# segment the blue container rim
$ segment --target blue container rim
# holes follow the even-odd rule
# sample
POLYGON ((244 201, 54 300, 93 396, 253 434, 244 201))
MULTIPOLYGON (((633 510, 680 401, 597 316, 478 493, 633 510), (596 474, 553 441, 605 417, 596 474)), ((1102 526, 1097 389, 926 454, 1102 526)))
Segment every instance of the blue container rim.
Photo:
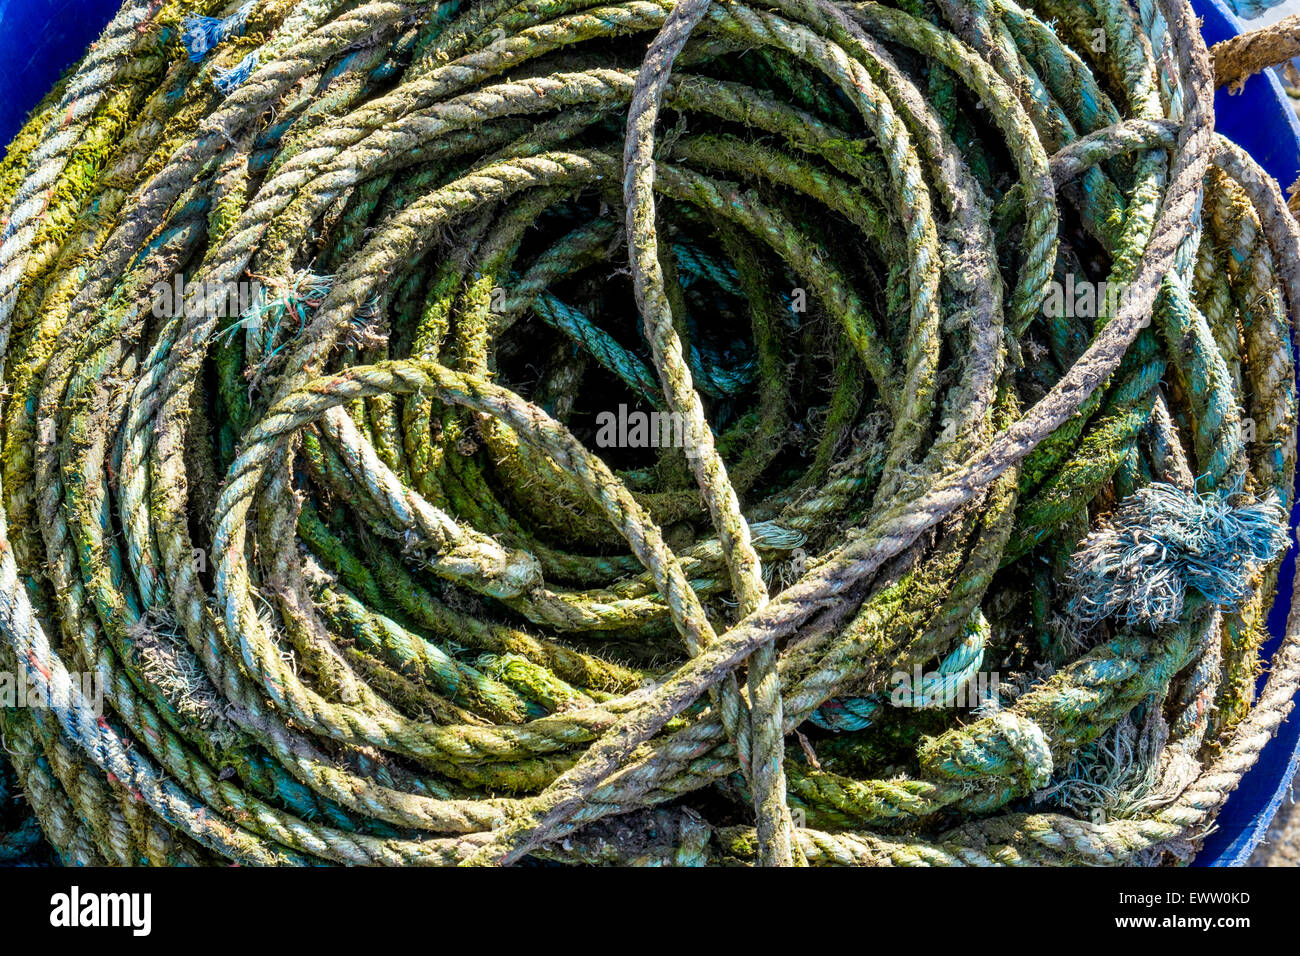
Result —
MULTIPOLYGON (((1283 723, 1217 816, 1214 831, 1207 836, 1194 865, 1218 867, 1246 865, 1291 789, 1291 782, 1300 763, 1300 720, 1287 720, 1283 723)), ((1276 75, 1271 71, 1250 78, 1238 94, 1222 88, 1216 95, 1216 123, 1218 131, 1244 148, 1278 181, 1284 192, 1300 173, 1300 121, 1276 75)), ((1297 481, 1297 503, 1291 514, 1292 542, 1279 574, 1278 594, 1268 618, 1269 639, 1261 651, 1270 658, 1281 642, 1293 601, 1292 591, 1296 561, 1295 530, 1300 519, 1300 485, 1297 481)), ((1193 9, 1202 17, 1202 34, 1209 45, 1249 30, 1223 0, 1192 0, 1193 9)))

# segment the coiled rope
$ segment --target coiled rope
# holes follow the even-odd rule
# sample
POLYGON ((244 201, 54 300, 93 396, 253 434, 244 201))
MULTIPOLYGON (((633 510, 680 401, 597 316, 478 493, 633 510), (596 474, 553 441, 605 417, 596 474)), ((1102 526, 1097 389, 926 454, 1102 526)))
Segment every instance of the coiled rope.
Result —
MULTIPOLYGON (((888 4, 811 0, 376 0, 130 1, 84 60, 38 107, 1 164, 0 337, 4 379, 0 550, 0 665, 55 705, 6 707, 0 720, 12 779, 59 859, 72 864, 503 864, 531 857, 588 863, 1113 864, 1185 859, 1289 708, 1300 677, 1300 625, 1293 621, 1257 696, 1259 657, 1286 537, 1296 458, 1292 319, 1300 302, 1300 235, 1275 182, 1214 130, 1211 63, 1186 0, 904 0, 888 4), (972 706, 949 701, 991 672, 1000 685, 972 706)), ((6 810, 0 860, 35 853, 37 826, 6 810)))

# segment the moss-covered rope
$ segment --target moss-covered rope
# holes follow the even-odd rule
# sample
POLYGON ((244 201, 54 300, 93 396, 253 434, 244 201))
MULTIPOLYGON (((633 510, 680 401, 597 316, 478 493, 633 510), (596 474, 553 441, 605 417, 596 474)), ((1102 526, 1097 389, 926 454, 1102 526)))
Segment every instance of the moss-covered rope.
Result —
POLYGON ((1186 0, 890 0, 128 0, 101 40, 37 108, 0 163, 0 670, 16 696, 0 712, 0 861, 112 864, 503 864, 530 857, 597 864, 1119 864, 1184 858, 1285 711, 1300 676, 1295 625, 1256 701, 1264 618, 1277 585, 1297 460, 1292 323, 1300 304, 1300 235, 1275 182, 1214 130, 1212 64, 1186 0))

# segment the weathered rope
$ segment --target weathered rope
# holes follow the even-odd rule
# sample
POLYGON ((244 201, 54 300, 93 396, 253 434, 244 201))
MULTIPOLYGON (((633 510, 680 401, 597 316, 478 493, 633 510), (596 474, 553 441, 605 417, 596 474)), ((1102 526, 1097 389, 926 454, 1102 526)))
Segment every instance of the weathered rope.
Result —
POLYGON ((1235 87, 1250 76, 1272 67, 1287 63, 1300 54, 1300 16, 1289 16, 1272 25, 1238 35, 1215 45, 1211 50, 1217 85, 1235 87))
POLYGON ((602 864, 1117 864, 1185 858, 1288 709, 1300 678, 1300 619, 1293 621, 1258 700, 1254 686, 1292 499, 1296 454, 1292 319, 1300 305, 1300 234, 1275 182, 1214 130, 1212 65, 1187 2, 840 0, 257 0, 129 3, 82 65, 39 106, 0 164, 3 427, 0 498, 0 671, 52 706, 5 707, 1 796, 21 790, 30 813, 0 812, 0 863, 53 853, 71 863, 503 864, 531 857, 602 864))

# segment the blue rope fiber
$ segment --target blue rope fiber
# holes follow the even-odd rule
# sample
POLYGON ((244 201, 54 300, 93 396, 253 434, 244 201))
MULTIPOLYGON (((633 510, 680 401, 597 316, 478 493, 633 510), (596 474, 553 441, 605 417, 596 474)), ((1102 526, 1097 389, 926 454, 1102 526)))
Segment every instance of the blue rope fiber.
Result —
POLYGON ((873 718, 881 707, 881 701, 871 698, 836 698, 828 701, 810 715, 809 721, 820 728, 836 732, 852 732, 862 730, 870 726, 873 718))
MULTIPOLYGON (((975 678, 984 660, 985 650, 990 633, 990 625, 982 613, 976 609, 967 624, 966 639, 949 653, 934 670, 926 673, 918 683, 912 684, 910 675, 896 673, 893 678, 905 677, 909 679, 892 688, 887 701, 896 707, 920 708, 951 705, 961 699, 960 692, 975 678)), ((886 701, 886 694, 876 694, 868 697, 843 697, 830 699, 810 715, 809 721, 819 728, 835 732, 855 732, 869 727, 886 701)))
POLYGON ((253 51, 243 58, 238 64, 227 70, 214 70, 214 84, 220 93, 227 96, 248 79, 256 68, 258 63, 258 51, 253 51))
POLYGON ((1186 589, 1193 588, 1209 602, 1224 610, 1237 609, 1251 595, 1251 576, 1288 547, 1287 514, 1274 496, 1253 502, 1243 496, 1239 485, 1200 494, 1160 482, 1144 487, 1123 502, 1107 526, 1089 535, 1072 559, 1072 585, 1075 592, 1068 609, 1075 619, 1089 624, 1112 616, 1128 624, 1155 627, 1179 619, 1186 589))
POLYGON ((1283 0, 1224 0, 1230 6, 1235 14, 1243 19, 1251 19, 1261 16, 1270 9, 1285 1, 1283 0))
POLYGON ((235 13, 223 18, 193 15, 186 17, 183 23, 182 41, 192 61, 198 63, 219 44, 229 36, 242 34, 254 6, 254 2, 250 0, 238 8, 235 13))

